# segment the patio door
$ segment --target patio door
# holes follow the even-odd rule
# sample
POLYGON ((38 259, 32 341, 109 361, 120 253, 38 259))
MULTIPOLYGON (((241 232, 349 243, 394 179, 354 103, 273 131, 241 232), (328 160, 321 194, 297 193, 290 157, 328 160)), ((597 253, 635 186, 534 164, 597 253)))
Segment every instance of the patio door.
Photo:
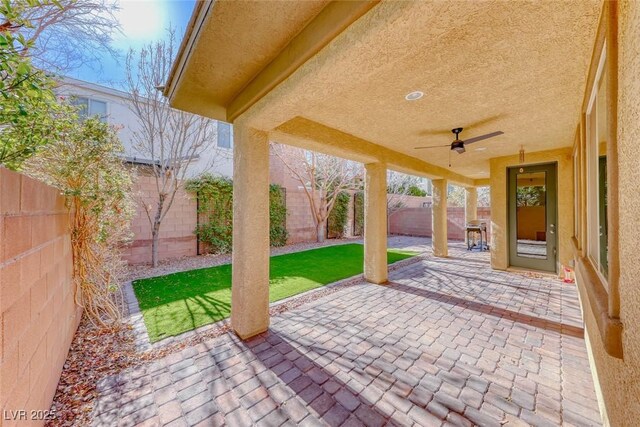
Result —
POLYGON ((509 245, 510 265, 513 266, 555 272, 557 268, 557 176, 557 164, 548 164, 514 167, 508 169, 509 189, 509 245))

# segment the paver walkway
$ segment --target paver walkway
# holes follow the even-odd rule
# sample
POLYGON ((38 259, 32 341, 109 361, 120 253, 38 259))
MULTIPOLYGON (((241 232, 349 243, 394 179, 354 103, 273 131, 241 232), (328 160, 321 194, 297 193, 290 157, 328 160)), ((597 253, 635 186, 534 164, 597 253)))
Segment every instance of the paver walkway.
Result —
MULTIPOLYGON (((585 347, 576 288, 558 280, 490 270, 487 253, 470 255, 456 244, 448 259, 429 258, 392 273, 388 286, 365 284, 349 287, 272 318, 270 331, 243 343, 231 333, 99 382, 100 395, 95 412, 94 425, 228 425, 232 426, 327 425, 419 425, 544 426, 567 425, 584 426, 601 425, 585 347)), ((424 240, 408 241, 420 245, 424 240)))

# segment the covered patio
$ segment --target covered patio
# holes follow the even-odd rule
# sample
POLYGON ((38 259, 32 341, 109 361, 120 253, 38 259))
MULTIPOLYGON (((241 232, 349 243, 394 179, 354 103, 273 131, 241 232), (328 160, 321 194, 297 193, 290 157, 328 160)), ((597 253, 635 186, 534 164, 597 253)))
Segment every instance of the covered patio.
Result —
MULTIPOLYGON (((390 273, 388 285, 381 287, 363 281, 273 317, 269 331, 244 341, 230 333, 100 382, 94 424, 99 425, 223 425, 237 426, 320 425, 426 425, 483 425, 593 426, 601 424, 587 357, 576 288, 552 277, 491 270, 487 253, 468 253, 462 244, 452 244, 447 259, 427 255, 423 260, 390 273)), ((392 246, 428 249, 429 239, 394 237, 389 240, 392 246)))
POLYGON ((558 238, 547 248, 550 271, 559 273, 572 257, 573 192, 571 154, 601 7, 599 0, 568 3, 556 2, 529 3, 491 2, 324 2, 204 2, 197 5, 165 92, 173 106, 234 124, 234 179, 233 292, 231 315, 233 328, 241 338, 248 338, 268 330, 268 215, 269 145, 271 141, 347 158, 365 164, 365 279, 378 284, 388 281, 386 258, 387 211, 385 207, 388 169, 428 178, 433 182, 432 213, 432 248, 434 256, 447 257, 447 190, 449 182, 467 188, 466 222, 477 219, 477 186, 491 186, 491 266, 502 271, 514 263, 509 254, 507 168, 525 163, 519 151, 526 150, 526 164, 553 163, 557 169, 558 205, 557 218, 550 218, 538 232, 558 238), (491 142, 479 142, 460 154, 452 144, 452 128, 464 128, 461 138, 469 141, 487 134, 495 135, 491 142), (422 150, 415 147, 440 145, 437 149, 422 150))
MULTIPOLYGON (((588 417, 574 422, 585 426, 598 419, 595 402, 570 389, 574 377, 578 390, 593 374, 602 420, 613 425, 634 425, 640 412, 639 291, 636 235, 621 230, 638 230, 638 85, 640 14, 637 2, 587 0, 560 2, 317 1, 297 2, 199 2, 164 91, 173 107, 234 124, 234 177, 232 327, 240 340, 229 338, 247 356, 254 343, 295 356, 297 341, 308 358, 324 356, 334 330, 321 323, 332 319, 324 310, 314 309, 318 336, 293 333, 308 327, 305 313, 269 324, 269 247, 268 224, 269 144, 273 141, 345 158, 365 164, 364 279, 378 287, 363 284, 343 294, 333 302, 347 311, 337 316, 368 316, 344 327, 345 341, 334 346, 361 345, 370 335, 399 337, 434 339, 413 354, 440 368, 445 352, 436 350, 457 340, 460 362, 468 349, 485 342, 512 354, 511 382, 532 363, 524 355, 536 348, 555 367, 525 374, 537 384, 521 390, 539 396, 554 389, 555 404, 551 424, 572 422, 570 414, 588 417), (407 269, 389 276, 385 260, 387 243, 386 178, 388 169, 432 179, 432 256, 419 270, 407 269), (466 221, 476 219, 477 186, 491 187, 490 265, 482 264, 483 277, 474 277, 474 268, 451 257, 447 240, 447 184, 466 187, 466 221), (544 208, 541 224, 521 235, 519 209, 518 191, 523 178, 531 188, 543 176, 541 198, 534 207, 544 208), (560 274, 573 266, 580 299, 575 290, 506 272, 514 266, 560 274), (584 316, 589 365, 581 348, 580 310, 584 316), (411 312, 416 304, 432 308, 434 312, 411 312), (545 241, 544 251, 521 244, 545 241), (453 328, 452 334, 437 334, 443 328, 453 328), (589 404, 567 410, 575 401, 589 404), (463 127, 462 140, 451 136, 463 127), (403 328, 393 322, 404 318, 403 328)), ((495 421, 508 416, 523 420, 532 413, 531 404, 521 406, 507 381, 497 394, 485 389, 482 402, 499 408, 495 421)), ((404 367, 394 365, 380 375, 392 384, 383 388, 415 415, 410 386, 387 376, 404 367), (399 393, 391 385, 404 384, 399 393)), ((351 372, 356 361, 363 370, 375 359, 364 352, 342 359, 351 372)), ((341 384, 351 392, 373 377, 360 375, 341 384)), ((395 411, 374 406, 370 416, 390 420, 395 411)), ((364 388, 348 412, 353 417, 365 399, 364 388)), ((450 418, 474 412, 458 406, 450 418)), ((461 398, 467 379, 451 394, 461 398)), ((488 361, 477 355, 476 369, 488 361)))

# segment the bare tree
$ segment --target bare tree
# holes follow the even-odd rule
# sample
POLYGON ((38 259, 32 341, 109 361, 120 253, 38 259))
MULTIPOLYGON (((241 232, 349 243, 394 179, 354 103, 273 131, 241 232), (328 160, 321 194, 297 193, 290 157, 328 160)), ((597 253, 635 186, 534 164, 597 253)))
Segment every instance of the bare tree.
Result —
MULTIPOLYGON (((387 217, 406 206, 406 202, 409 195, 426 195, 425 191, 421 189, 422 178, 415 176, 409 175, 391 170, 388 170, 387 175, 387 217)), ((387 221, 388 233, 391 222, 387 221)))
POLYGON ((118 54, 112 45, 113 35, 120 27, 115 14, 118 9, 116 1, 105 0, 12 0, 21 10, 24 18, 31 25, 21 26, 18 30, 32 45, 29 53, 37 67, 63 73, 84 65, 89 65, 95 69, 100 67, 102 55, 106 52, 114 57, 118 54))
POLYGON ((466 194, 464 187, 458 186, 449 183, 447 193, 447 205, 451 207, 461 207, 465 206, 466 194))
POLYGON ((478 200, 477 203, 479 207, 490 207, 490 187, 486 186, 488 187, 479 187, 477 191, 478 196, 478 200))
POLYGON ((411 195, 417 195, 418 192, 426 194, 420 187, 422 179, 418 177, 390 170, 387 171, 387 190, 388 194, 387 201, 387 211, 389 215, 405 206, 407 197, 411 195))
POLYGON ((341 192, 362 188, 362 165, 352 161, 324 154, 272 143, 272 151, 282 162, 291 176, 301 184, 308 199, 310 208, 316 229, 316 237, 318 242, 324 242, 326 233, 326 222, 334 206, 338 196, 341 192))
POLYGON ((157 198, 153 204, 142 203, 151 226, 152 238, 152 263, 154 267, 158 265, 158 241, 162 222, 173 203, 178 190, 194 165, 206 154, 208 158, 208 168, 213 167, 219 157, 219 151, 216 145, 214 121, 196 115, 172 109, 158 88, 166 81, 174 58, 175 49, 175 33, 171 29, 165 39, 145 46, 138 51, 130 50, 126 59, 126 70, 127 88, 131 95, 132 106, 140 125, 140 130, 133 133, 134 147, 141 156, 148 158, 157 189, 157 198))

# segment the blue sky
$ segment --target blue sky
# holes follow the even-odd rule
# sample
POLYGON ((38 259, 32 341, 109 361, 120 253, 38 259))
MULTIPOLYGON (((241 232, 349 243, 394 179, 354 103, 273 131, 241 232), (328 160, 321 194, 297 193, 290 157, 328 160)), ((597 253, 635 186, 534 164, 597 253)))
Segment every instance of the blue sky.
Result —
POLYGON ((102 60, 102 71, 97 71, 87 66, 68 73, 72 77, 91 82, 119 88, 119 83, 123 81, 125 76, 124 69, 124 56, 130 48, 136 49, 145 44, 164 36, 166 28, 173 26, 176 30, 177 43, 179 44, 189 20, 195 4, 195 0, 118 0, 120 9, 116 14, 122 28, 122 33, 114 33, 114 47, 121 51, 121 57, 116 59, 105 53, 102 60))

